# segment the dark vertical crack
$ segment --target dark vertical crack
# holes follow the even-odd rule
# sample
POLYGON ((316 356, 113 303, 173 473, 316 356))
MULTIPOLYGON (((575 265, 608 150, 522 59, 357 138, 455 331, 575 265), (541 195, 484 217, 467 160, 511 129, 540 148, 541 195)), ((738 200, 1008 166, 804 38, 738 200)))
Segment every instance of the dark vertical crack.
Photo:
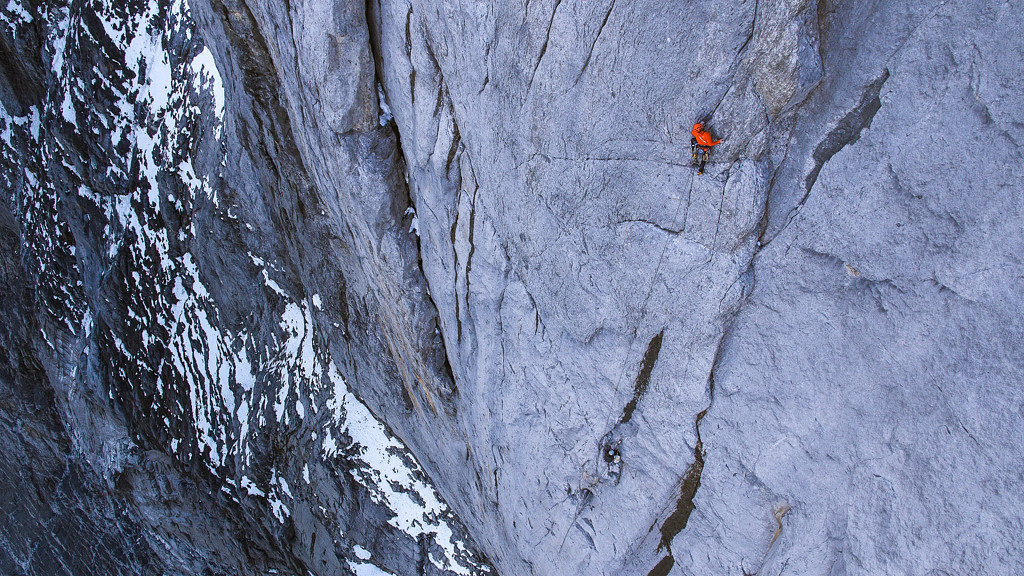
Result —
POLYGON ((830 131, 815 149, 812 156, 815 164, 805 180, 805 194, 798 206, 805 202, 823 166, 836 154, 846 146, 857 142, 862 131, 870 125, 875 115, 881 107, 880 96, 880 90, 889 77, 889 70, 885 69, 883 73, 867 87, 857 105, 841 119, 835 128, 830 131))
POLYGON ((697 440, 694 450, 694 461, 688 468, 680 484, 680 491, 674 511, 669 516, 661 526, 660 531, 662 536, 657 551, 668 550, 671 558, 671 543, 675 536, 686 527, 689 517, 695 508, 694 499, 700 485, 705 456, 699 430, 699 424, 706 414, 707 408, 699 413, 696 419, 697 433, 697 440))
POLYGON ((833 0, 819 0, 817 4, 816 13, 816 20, 818 36, 819 40, 818 45, 818 52, 820 61, 824 67, 826 52, 825 48, 829 39, 830 31, 830 21, 836 10, 833 0))
MULTIPOLYGON (((668 558, 672 558, 671 542, 687 525, 689 519, 696 506, 694 500, 700 485, 706 456, 700 431, 700 425, 713 403, 715 387, 714 367, 718 364, 729 329, 727 328, 715 354, 711 372, 708 377, 709 403, 707 407, 697 414, 695 421, 695 430, 697 439, 694 448, 694 461, 688 468, 681 480, 679 494, 674 511, 666 519, 660 528, 661 538, 657 551, 668 550, 668 558)), ((658 574, 661 572, 652 571, 651 574, 658 574)), ((663 559, 659 566, 667 562, 663 559)), ((672 568, 670 563, 667 569, 672 568)))
POLYGON ((786 160, 789 150, 788 143, 780 165, 772 170, 771 176, 767 184, 764 200, 757 226, 757 242, 755 247, 755 251, 748 266, 748 270, 752 267, 754 261, 762 249, 769 244, 774 237, 770 238, 765 237, 769 228, 771 212, 772 193, 775 188, 775 183, 781 166, 786 160))
MULTIPOLYGON (((535 334, 539 332, 540 328, 544 326, 543 320, 539 312, 539 307, 535 299, 529 291, 527 291, 527 295, 535 311, 535 334)), ((524 285, 525 288, 525 282, 524 285)))
POLYGON ((413 12, 411 4, 407 14, 405 29, 405 47, 407 55, 411 57, 412 49, 411 24, 411 20, 413 12))
POLYGON ((459 147, 461 143, 461 137, 458 125, 454 116, 454 110, 452 110, 452 120, 453 132, 452 141, 446 162, 445 169, 445 176, 447 177, 450 173, 452 164, 459 150, 459 147))
POLYGON ((413 13, 411 5, 407 15, 405 30, 406 43, 405 44, 406 51, 410 66, 409 80, 410 92, 410 102, 415 103, 415 87, 416 71, 412 61, 412 48, 411 25, 411 21, 413 13))
POLYGON ((662 559, 648 574, 648 576, 668 576, 671 570, 674 566, 674 557, 670 554, 662 559))
MULTIPOLYGON (((454 221, 450 229, 450 239, 455 260, 454 273, 455 314, 457 329, 457 338, 460 343, 463 337, 462 306, 466 307, 467 313, 469 308, 469 277, 472 267, 472 259, 475 252, 474 236, 475 232, 475 210, 476 198, 479 187, 474 173, 473 178, 474 188, 470 203, 469 228, 468 234, 469 252, 466 258, 466 265, 464 276, 463 305, 459 304, 459 255, 456 246, 456 240, 462 189, 461 176, 458 189, 459 193, 456 203, 455 216, 454 221)), ((456 133, 455 138, 459 138, 457 124, 455 128, 456 133)), ((472 166, 470 162, 469 167, 472 174, 472 166)))
POLYGON ((598 32, 594 40, 589 49, 587 57, 576 79, 577 84, 579 80, 585 72, 588 67, 592 57, 594 49, 607 23, 614 8, 616 0, 612 0, 599 28, 598 32))
POLYGON ((748 35, 738 50, 729 71, 729 80, 725 83, 728 87, 715 104, 710 113, 700 116, 705 124, 713 118, 729 93, 732 89, 737 69, 743 61, 743 56, 755 34, 759 8, 759 0, 755 0, 753 15, 748 35))
POLYGON ((694 461, 688 468, 680 483, 680 490, 675 509, 663 523, 660 530, 662 535, 658 550, 667 549, 671 558, 671 542, 677 534, 685 528, 691 514, 695 508, 694 499, 700 486, 701 478, 705 462, 705 453, 700 428, 701 423, 713 405, 716 385, 715 378, 715 371, 721 360, 726 343, 729 339, 734 321, 739 312, 737 311, 726 325, 713 358, 712 367, 708 377, 708 406, 698 413, 695 419, 696 442, 694 449, 694 461))
POLYGON ((529 87, 531 88, 536 74, 548 46, 549 41, 554 19, 561 1, 562 0, 556 0, 547 29, 544 41, 542 46, 536 63, 532 71, 529 83, 529 87))
POLYGON ((755 32, 757 17, 758 16, 759 0, 755 0, 753 18, 750 27, 750 31, 737 53, 737 61, 739 61, 747 46, 754 36, 755 32))
POLYGON ((642 361, 640 370, 635 381, 633 398, 627 404, 620 419, 620 424, 628 423, 631 419, 639 401, 640 401, 646 392, 653 370, 658 358, 662 344, 664 332, 664 329, 653 337, 650 341, 642 361))
POLYGON ((704 465, 704 460, 701 443, 699 441, 694 451, 695 455, 695 461, 688 469, 680 487, 680 493, 676 509, 663 524, 661 528, 662 538, 659 549, 670 549, 670 543, 679 532, 686 527, 689 518, 695 507, 693 500, 700 485, 701 477, 704 465))
MULTIPOLYGON (((416 263, 424 286, 423 298, 433 309, 434 336, 429 347, 434 356, 432 361, 438 372, 440 383, 448 386, 438 390, 446 401, 442 404, 447 416, 454 417, 458 407, 453 399, 458 395, 458 388, 447 345, 441 329, 440 318, 440 309, 429 288, 430 283, 425 270, 421 240, 418 234, 412 238, 416 253, 416 263)), ((383 92, 383 54, 380 43, 379 0, 367 0, 365 14, 369 31, 370 49, 374 59, 374 64, 378 82, 383 92)), ((409 179, 408 164, 401 142, 401 134, 397 119, 393 118, 389 126, 395 138, 395 151, 398 163, 406 172, 406 185, 397 184, 393 192, 397 195, 404 195, 401 199, 415 214, 416 208, 409 179)), ((411 6, 406 18, 405 35, 405 48, 411 67, 412 49, 412 22, 413 12, 411 6)), ((435 115, 443 104, 446 92, 442 84, 438 91, 435 115)), ((416 74, 415 69, 411 69, 409 80, 410 84, 410 99, 414 99, 415 82, 416 74)), ((433 60, 436 69, 441 73, 433 53, 428 43, 428 54, 433 60)), ((402 221, 401 228, 409 230, 410 222, 402 221)), ((454 250, 454 239, 457 222, 452 226, 452 238, 454 250)), ((405 394, 411 395, 408 390, 404 390, 405 394)), ((459 139, 456 127, 456 140, 459 139)), ((438 408, 431 403, 436 412, 438 408)))
POLYGON ((724 183, 723 181, 723 187, 719 207, 719 211, 716 223, 716 229, 714 235, 711 249, 711 253, 709 256, 709 261, 713 255, 717 245, 717 238, 719 234, 721 221, 724 210, 724 202, 728 181, 730 166, 726 171, 726 178, 724 183))
POLYGON ((351 314, 348 301, 347 286, 344 276, 340 275, 337 284, 337 301, 339 305, 339 310, 343 323, 343 329, 342 336, 347 342, 352 342, 352 335, 350 331, 350 318, 351 314))
POLYGON ((366 0, 364 8, 364 16, 366 19, 371 55, 373 57, 375 72, 377 83, 383 86, 383 82, 382 55, 380 49, 380 41, 379 0, 366 0))
MULTIPOLYGON (((454 283, 453 292, 457 297, 458 293, 459 271, 458 263, 459 257, 456 247, 456 233, 458 224, 459 216, 458 206, 461 198, 461 188, 460 193, 456 201, 456 207, 454 219, 450 229, 450 237, 454 262, 454 283)), ((456 300, 454 309, 457 326, 457 340, 460 344, 462 340, 462 325, 460 307, 456 300)))
POLYGON ((785 230, 794 219, 798 211, 806 202, 822 168, 836 154, 845 147, 858 141, 863 130, 869 127, 881 106, 880 95, 881 88, 891 75, 887 67, 863 92, 857 105, 844 116, 837 124, 818 144, 812 154, 814 166, 805 178, 805 192, 785 218, 785 223, 769 237, 765 236, 769 228, 769 209, 771 193, 775 186, 778 171, 785 163, 789 156, 789 148, 788 143, 783 160, 775 170, 769 183, 764 212, 762 215, 761 228, 758 239, 758 249, 769 244, 785 230))
MULTIPOLYGON (((438 72, 440 86, 437 92, 437 97, 435 103, 435 108, 432 115, 435 118, 437 118, 445 102, 445 96, 446 90, 443 83, 443 76, 440 72, 440 68, 437 64, 436 60, 433 61, 438 72)), ((427 44, 427 50, 429 55, 433 58, 433 54, 429 44, 427 44)), ((439 121, 439 130, 441 125, 439 121)))
POLYGON ((489 68, 489 58, 491 47, 491 43, 488 43, 485 47, 485 53, 481 60, 483 63, 485 71, 485 77, 481 87, 478 91, 478 95, 484 92, 490 81, 489 68))
MULTIPOLYGON (((423 43, 426 54, 429 58, 434 73, 436 74, 438 87, 434 110, 432 114, 433 118, 439 118, 443 106, 446 102, 451 109, 452 117, 454 124, 454 111, 445 81, 443 72, 432 45, 429 35, 425 29, 423 43)), ((438 130, 440 130, 441 125, 439 121, 438 130)))
POLYGON ((469 304, 468 302, 470 283, 470 273, 472 266, 472 259, 475 252, 474 236, 475 226, 475 217, 477 194, 479 187, 474 174, 474 182, 475 186, 471 202, 468 241, 470 246, 466 264, 465 281, 465 305, 468 311, 469 304))

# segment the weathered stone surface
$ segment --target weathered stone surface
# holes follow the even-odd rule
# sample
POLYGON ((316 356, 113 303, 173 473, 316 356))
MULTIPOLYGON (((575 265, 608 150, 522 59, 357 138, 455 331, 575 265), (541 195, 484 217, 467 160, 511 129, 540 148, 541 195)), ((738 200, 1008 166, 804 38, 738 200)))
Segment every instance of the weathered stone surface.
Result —
MULTIPOLYGON (((847 115, 824 126, 828 131, 803 170, 814 164, 799 211, 779 219, 781 229, 754 261, 756 285, 728 337, 716 372, 715 404, 702 426, 708 461, 690 532, 676 541, 705 552, 687 558, 685 571, 741 566, 772 574, 785 568, 800 573, 1019 573, 1024 552, 1014 533, 1021 522, 1019 467, 1005 459, 1021 441, 1021 290, 1016 269, 1022 242, 1019 132, 1000 109, 1021 79, 1002 59, 1022 52, 1019 41, 994 49, 990 39, 1022 28, 1020 5, 992 7, 933 5, 905 14, 886 7, 872 15, 858 42, 867 47, 889 36, 893 21, 911 27, 879 60, 859 51, 827 73, 826 81, 873 62, 878 80, 866 87, 850 132, 847 115), (710 535, 740 543, 729 550, 704 545, 710 535), (816 151, 830 148, 827 159, 816 151)), ((831 17, 833 30, 854 19, 841 12, 831 17)))
POLYGON ((1020 271, 1024 4, 940 2, 519 0, 512 2, 199 0, 175 5, 11 4, 4 11, 3 63, 5 242, 22 254, 4 259, 5 305, 18 312, 3 327, 4 454, 41 454, 30 482, 18 467, 4 467, 5 485, 83 486, 74 499, 61 489, 13 504, 19 512, 5 525, 5 568, 41 574, 56 561, 75 574, 83 551, 52 543, 75 531, 110 534, 111 572, 246 572, 443 574, 488 572, 454 517, 423 479, 429 475, 498 574, 1014 574, 1024 571, 1021 453, 1024 407, 1020 271), (723 140, 700 177, 686 157, 690 126, 701 119, 723 140), (422 471, 349 391, 345 383, 412 449, 422 471), (56 559, 25 563, 30 544, 56 559))
POLYGON ((996 28, 1008 39, 1021 25, 1018 5, 982 10, 933 3, 700 3, 681 9, 654 3, 527 2, 488 6, 381 1, 378 20, 382 77, 408 163, 427 276, 465 408, 460 408, 489 505, 465 518, 504 573, 740 573, 802 567, 801 573, 844 573, 1015 570, 1023 553, 1010 535, 1022 515, 1006 488, 1021 482, 994 454, 1020 435, 1019 329, 1013 257, 1020 249, 1018 150, 1007 111, 1016 77, 1005 59, 1021 51, 1020 41, 998 55, 988 39, 996 28), (683 155, 690 123, 705 116, 726 142, 716 149, 708 176, 694 179, 683 155), (949 517, 959 535, 973 532, 965 517, 1002 510, 953 556, 930 553, 950 541, 935 519, 949 517), (936 442, 940 422, 967 437, 972 424, 992 431, 966 443, 936 442), (998 313, 955 298, 966 287, 987 291, 998 313), (607 465, 599 455, 609 442, 622 449, 622 470, 607 465), (1004 392, 987 405, 976 399, 994 380, 1004 392), (993 484, 967 487, 980 465, 993 484), (896 451, 891 437, 898 421, 907 435, 896 451), (921 412, 940 411, 928 426, 921 412))
MULTIPOLYGON (((3 46, 21 59, 5 66, 2 159, 4 222, 6 286, 13 293, 2 391, 42 400, 4 404, 4 491, 13 495, 4 528, 3 565, 12 573, 322 573, 469 574, 489 571, 408 450, 350 392, 338 367, 350 377, 366 365, 367 380, 401 403, 398 371, 383 342, 402 339, 418 361, 438 363, 432 328, 423 330, 425 342, 409 330, 375 323, 385 288, 394 293, 417 286, 414 237, 402 221, 406 197, 393 133, 379 126, 367 27, 360 8, 339 12, 338 22, 358 23, 347 40, 339 35, 329 56, 313 50, 303 76, 334 98, 323 125, 332 139, 344 133, 343 144, 324 151, 350 162, 342 180, 345 212, 367 219, 345 223, 328 217, 321 197, 340 194, 306 168, 311 128, 289 116, 294 106, 275 63, 277 46, 261 40, 259 24, 244 6, 198 9, 215 40, 201 41, 189 7, 181 2, 36 4, 12 2, 6 9, 3 46), (319 64, 348 52, 364 73, 341 77, 319 64), (344 348, 336 362, 330 357, 331 333, 344 348), (361 269, 364 255, 373 253, 386 263, 361 269), (215 67, 212 46, 231 67, 215 67)), ((394 315, 409 298, 385 300, 394 315)), ((307 15, 315 28, 324 24, 316 10, 307 15)))

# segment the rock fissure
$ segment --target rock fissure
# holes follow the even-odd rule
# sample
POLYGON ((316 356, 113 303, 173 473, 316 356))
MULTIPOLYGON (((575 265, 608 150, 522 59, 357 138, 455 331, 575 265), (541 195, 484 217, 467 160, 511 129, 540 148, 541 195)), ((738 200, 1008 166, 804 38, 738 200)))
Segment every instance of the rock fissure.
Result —
POLYGON ((742 55, 755 35, 759 6, 759 0, 755 0, 752 20, 750 26, 750 30, 745 40, 737 52, 737 62, 740 60, 742 55))
POLYGON ((413 47, 411 31, 413 12, 413 8, 411 3, 406 17, 405 30, 405 45, 406 53, 409 63, 409 72, 408 79, 409 87, 410 103, 414 105, 416 100, 415 89, 417 72, 412 62, 412 53, 413 47))
POLYGON ((755 0, 753 14, 750 26, 750 31, 745 40, 737 51, 734 59, 729 69, 728 78, 724 83, 727 87, 721 94, 710 113, 700 117, 701 121, 706 121, 714 117, 730 92, 733 88, 738 66, 742 65, 744 55, 751 41, 755 36, 759 5, 759 0, 755 0))
POLYGON ((594 49, 608 21, 615 6, 616 0, 612 0, 603 18, 597 33, 589 48, 587 56, 581 69, 575 80, 574 85, 578 84, 580 79, 586 71, 592 58, 594 49))
POLYGON ((886 68, 883 73, 870 84, 866 88, 856 106, 844 116, 816 147, 812 155, 814 165, 805 179, 805 193, 795 209, 799 209, 806 201, 814 185, 823 166, 836 154, 845 147, 858 141, 863 130, 869 127, 875 115, 881 107, 880 92, 883 85, 888 80, 890 73, 886 68))
MULTIPOLYGON (((451 171, 452 165, 456 158, 462 150, 461 137, 458 124, 454 115, 454 110, 453 106, 451 110, 452 120, 452 131, 453 129, 452 141, 446 161, 445 166, 445 176, 448 177, 451 171)), ((461 189, 461 177, 454 184, 459 189, 461 189)))
MULTIPOLYGON (((459 288, 459 255, 455 245, 455 239, 458 222, 458 213, 457 210, 451 228, 451 233, 452 251, 454 264, 453 279, 453 293, 457 295, 459 288)), ((461 316, 461 309, 462 307, 457 300, 454 307, 454 312, 457 330, 457 342, 461 343, 462 339, 463 331, 461 316)))
POLYGON ((619 420, 619 424, 625 424, 630 421, 637 406, 640 401, 644 396, 648 388, 654 367, 657 361, 661 350, 664 333, 664 328, 650 340, 642 361, 634 386, 634 391, 632 399, 627 403, 619 420))
POLYGON ((701 423, 714 404, 715 388, 715 367, 719 364, 725 343, 729 336, 733 321, 738 314, 738 310, 727 325, 716 349, 708 377, 708 406, 699 412, 695 418, 694 427, 696 438, 694 449, 694 460, 680 480, 678 497, 675 508, 662 524, 660 528, 661 536, 657 551, 668 550, 668 556, 661 561, 651 573, 658 574, 660 570, 670 570, 674 562, 671 549, 671 542, 687 525, 690 517, 696 506, 694 500, 700 486, 706 455, 700 430, 701 423))
POLYGON ((758 238, 758 250, 768 245, 788 228, 809 198, 812 189, 824 165, 843 148, 858 141, 863 130, 869 127, 875 115, 881 107, 880 92, 890 74, 889 68, 885 68, 882 73, 864 89, 858 102, 816 146, 811 158, 815 163, 804 179, 804 190, 799 201, 790 209, 784 223, 766 240, 765 235, 770 228, 769 215, 769 201, 776 184, 778 174, 789 158, 790 144, 787 142, 782 161, 775 169, 769 184, 764 216, 764 226, 758 238))
POLYGON ((720 232, 722 216, 724 212, 724 202, 728 183, 729 175, 733 164, 731 164, 725 171, 725 177, 723 182, 715 230, 712 243, 711 252, 709 255, 709 261, 712 257, 717 247, 717 240, 720 232))
POLYGON ((698 437, 694 450, 694 460, 681 479, 679 486, 679 494, 675 508, 662 524, 660 528, 661 538, 656 551, 668 550, 669 556, 672 556, 671 545, 672 540, 687 526, 690 516, 695 509, 694 499, 700 486, 702 472, 705 464, 703 446, 699 436, 699 424, 706 413, 706 409, 697 415, 698 437))
MULTIPOLYGON (((470 285, 470 275, 472 268, 472 262, 476 248, 474 240, 475 230, 477 196, 479 189, 478 182, 474 174, 474 188, 470 203, 469 229, 467 236, 467 241, 469 245, 469 251, 466 258, 466 266, 464 274, 464 281, 463 302, 467 314, 471 318, 469 297, 470 285)), ((470 164, 471 172, 472 175, 472 164, 470 164)), ((460 335, 461 333, 461 323, 460 325, 460 335)))
POLYGON ((767 184, 765 198, 758 224, 758 228, 757 242, 755 248, 754 257, 776 237, 777 233, 770 238, 766 238, 771 222, 771 204, 779 172, 785 164, 788 158, 790 146, 788 139, 783 156, 778 166, 773 167, 770 180, 767 184))
MULTIPOLYGON (((531 73, 528 85, 527 92, 532 90, 533 83, 537 72, 540 66, 547 49, 554 20, 559 6, 562 0, 556 0, 547 27, 544 40, 536 62, 531 73)), ((530 7, 527 4, 527 13, 530 7)))
POLYGON ((641 218, 629 218, 617 221, 617 224, 625 224, 634 223, 647 224, 671 235, 676 236, 684 232, 684 229, 673 229, 662 225, 653 221, 641 218))
POLYGON ((661 559, 648 574, 648 576, 668 576, 675 563, 674 557, 670 554, 661 559))
POLYGON ((924 17, 913 26, 911 30, 902 37, 896 47, 892 51, 885 62, 891 62, 896 56, 902 52, 910 40, 913 39, 919 29, 928 21, 936 17, 941 9, 948 4, 944 1, 939 0, 935 2, 935 7, 924 17))

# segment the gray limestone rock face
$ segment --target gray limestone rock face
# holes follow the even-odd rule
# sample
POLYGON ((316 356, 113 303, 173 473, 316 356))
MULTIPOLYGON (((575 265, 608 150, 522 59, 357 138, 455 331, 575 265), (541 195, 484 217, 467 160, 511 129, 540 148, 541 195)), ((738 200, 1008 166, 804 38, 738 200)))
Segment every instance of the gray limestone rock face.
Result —
POLYGON ((1021 448, 1024 444, 1024 324, 1021 303, 1024 3, 1006 2, 759 0, 654 1, 210 0, 141 3, 12 1, 3 9, 0 149, 3 306, 12 312, 0 326, 0 433, 3 489, 34 494, 7 502, 0 567, 17 574, 82 573, 90 537, 102 539, 109 573, 190 573, 607 575, 762 574, 1016 574, 1024 572, 1021 448), (699 175, 688 152, 691 126, 701 120, 722 140, 699 175))
MULTIPOLYGON (((491 4, 377 1, 378 72, 400 133, 418 218, 424 269, 460 394, 459 409, 484 505, 463 505, 463 517, 502 574, 942 573, 1019 571, 1023 552, 1012 535, 1021 518, 1019 472, 1006 457, 1020 441, 1020 319, 1015 254, 1020 253, 1020 152, 1011 107, 1020 105, 1019 76, 1010 62, 1022 51, 1020 5, 952 7, 938 2, 894 3, 763 2, 719 3, 530 2, 491 4), (703 118, 722 139, 706 175, 696 177, 685 154, 689 126, 703 118), (601 457, 610 446, 621 454, 620 464, 601 457)), ((458 482, 459 472, 444 471, 440 483, 458 482)))
POLYGON ((870 61, 877 76, 851 112, 825 125, 827 133, 803 169, 811 168, 799 210, 778 219, 780 229, 754 261, 755 287, 732 327, 716 372, 716 400, 702 427, 707 451, 704 484, 689 531, 677 544, 706 550, 685 560, 684 572, 731 567, 767 573, 848 574, 893 573, 949 574, 966 573, 1015 574, 1024 569, 1024 550, 1014 534, 1021 521, 1020 467, 1010 459, 1022 440, 1021 335, 1019 256, 1024 239, 1020 223, 1020 126, 1008 120, 1007 95, 1020 99, 1020 77, 1005 60, 1022 54, 1019 39, 996 46, 992 38, 1008 38, 1024 24, 1020 4, 993 6, 924 5, 908 14, 886 8, 870 15, 860 41, 869 46, 876 35, 889 36, 894 21, 909 27, 878 61, 858 49, 844 64, 847 70, 870 61), (700 545, 709 534, 749 543, 726 552, 700 545))

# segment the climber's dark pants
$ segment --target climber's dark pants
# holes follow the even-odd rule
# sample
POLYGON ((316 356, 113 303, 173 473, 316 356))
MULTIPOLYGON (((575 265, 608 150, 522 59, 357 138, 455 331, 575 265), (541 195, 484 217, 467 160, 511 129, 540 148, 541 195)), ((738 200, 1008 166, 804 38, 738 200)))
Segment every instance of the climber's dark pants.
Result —
POLYGON ((707 147, 699 145, 696 138, 691 138, 691 156, 698 164, 698 174, 703 174, 705 166, 709 156, 710 149, 707 147))

